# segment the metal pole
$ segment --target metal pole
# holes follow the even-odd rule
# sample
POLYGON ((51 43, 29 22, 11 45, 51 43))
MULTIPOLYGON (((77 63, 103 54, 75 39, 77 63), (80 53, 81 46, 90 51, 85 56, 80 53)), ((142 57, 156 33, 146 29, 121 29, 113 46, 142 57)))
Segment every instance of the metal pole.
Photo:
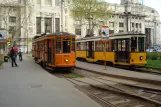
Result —
POLYGON ((104 62, 105 70, 107 70, 106 63, 106 42, 104 42, 104 62))
POLYGON ((125 12, 126 20, 127 28, 127 32, 129 31, 128 24, 129 26, 128 21, 128 16, 129 18, 128 13, 128 2, 126 2, 125 7, 125 12))
POLYGON ((61 30, 63 33, 63 4, 64 0, 61 0, 61 30))
POLYGON ((27 31, 27 55, 28 53, 28 29, 27 31))

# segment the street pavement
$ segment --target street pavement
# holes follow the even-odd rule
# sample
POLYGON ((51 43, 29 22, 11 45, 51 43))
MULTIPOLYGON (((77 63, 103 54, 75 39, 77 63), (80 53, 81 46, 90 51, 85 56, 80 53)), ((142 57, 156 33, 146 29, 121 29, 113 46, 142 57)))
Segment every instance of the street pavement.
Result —
POLYGON ((4 64, 4 68, 0 68, 0 107, 101 107, 101 106, 88 97, 86 95, 74 88, 73 84, 70 83, 60 78, 58 78, 52 75, 44 70, 32 60, 25 56, 24 55, 24 59, 22 62, 18 61, 17 62, 19 66, 20 67, 14 67, 12 68, 10 63, 8 62, 4 64))

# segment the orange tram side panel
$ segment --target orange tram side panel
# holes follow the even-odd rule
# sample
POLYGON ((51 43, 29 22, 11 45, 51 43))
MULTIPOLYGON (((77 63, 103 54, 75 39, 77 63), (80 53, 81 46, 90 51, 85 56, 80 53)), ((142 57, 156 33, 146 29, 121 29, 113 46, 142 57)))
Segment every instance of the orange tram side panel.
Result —
POLYGON ((57 33, 46 34, 39 36, 35 36, 33 44, 33 56, 35 61, 39 63, 44 67, 51 67, 57 69, 73 69, 75 67, 76 63, 75 46, 75 37, 77 37, 73 34, 65 32, 61 32, 57 33))

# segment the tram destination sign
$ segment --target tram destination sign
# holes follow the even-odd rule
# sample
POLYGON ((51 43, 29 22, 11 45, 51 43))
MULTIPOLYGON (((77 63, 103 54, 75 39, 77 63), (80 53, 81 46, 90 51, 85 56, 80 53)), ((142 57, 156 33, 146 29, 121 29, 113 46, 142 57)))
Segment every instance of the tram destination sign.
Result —
POLYGON ((104 40, 108 40, 109 38, 109 27, 107 26, 101 26, 101 38, 104 40))

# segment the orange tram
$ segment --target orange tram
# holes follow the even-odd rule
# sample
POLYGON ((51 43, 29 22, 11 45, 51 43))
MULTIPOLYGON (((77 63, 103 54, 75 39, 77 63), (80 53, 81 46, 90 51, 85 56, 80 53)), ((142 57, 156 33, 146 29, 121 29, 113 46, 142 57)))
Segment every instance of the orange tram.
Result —
POLYGON ((60 32, 58 33, 46 34, 39 36, 35 36, 32 49, 33 49, 33 54, 34 60, 42 66, 45 67, 49 67, 54 69, 65 70, 73 70, 76 64, 75 46, 75 39, 76 35, 70 33, 64 32, 60 32))

